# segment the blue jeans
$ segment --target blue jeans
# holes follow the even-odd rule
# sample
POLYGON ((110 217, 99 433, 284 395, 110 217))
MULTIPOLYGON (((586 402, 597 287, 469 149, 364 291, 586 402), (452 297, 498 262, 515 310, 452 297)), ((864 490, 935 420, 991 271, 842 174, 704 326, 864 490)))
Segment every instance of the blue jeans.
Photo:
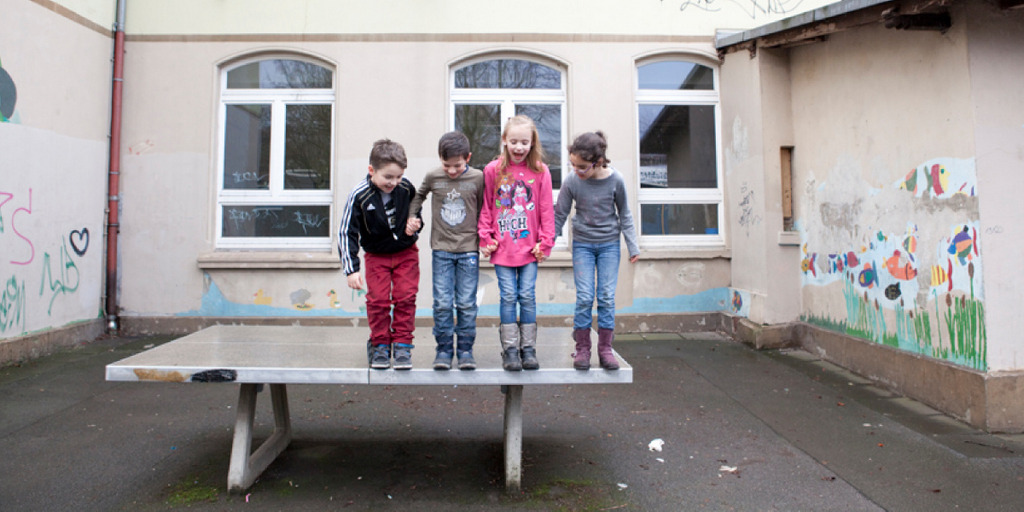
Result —
POLYGON ((598 318, 598 327, 604 329, 615 329, 615 296, 620 255, 619 241, 605 243, 589 243, 573 242, 572 254, 576 292, 576 305, 574 317, 574 329, 589 329, 592 324, 592 314, 596 291, 598 318))
POLYGON ((536 323, 536 303, 535 290, 538 264, 533 262, 519 267, 494 266, 500 293, 500 320, 501 324, 517 323, 517 313, 516 308, 517 302, 519 307, 518 323, 525 324, 536 323))
POLYGON ((479 257, 477 252, 454 253, 435 250, 432 254, 433 292, 433 314, 434 322, 433 333, 435 338, 446 337, 450 338, 455 334, 464 339, 475 338, 476 333, 477 301, 476 297, 479 277, 479 257), (457 325, 453 322, 457 311, 457 325))

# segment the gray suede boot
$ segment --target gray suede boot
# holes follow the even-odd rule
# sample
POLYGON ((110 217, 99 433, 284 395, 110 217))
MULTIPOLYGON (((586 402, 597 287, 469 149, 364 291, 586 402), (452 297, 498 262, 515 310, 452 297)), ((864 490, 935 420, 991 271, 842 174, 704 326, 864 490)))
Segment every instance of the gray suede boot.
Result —
POLYGON ((539 369, 539 363, 536 357, 537 323, 523 324, 520 327, 520 350, 522 369, 527 370, 534 370, 539 369))
POLYGON ((507 371, 518 371, 522 370, 522 364, 519 353, 519 325, 514 323, 509 324, 500 324, 499 329, 499 334, 502 350, 502 359, 503 369, 507 371))

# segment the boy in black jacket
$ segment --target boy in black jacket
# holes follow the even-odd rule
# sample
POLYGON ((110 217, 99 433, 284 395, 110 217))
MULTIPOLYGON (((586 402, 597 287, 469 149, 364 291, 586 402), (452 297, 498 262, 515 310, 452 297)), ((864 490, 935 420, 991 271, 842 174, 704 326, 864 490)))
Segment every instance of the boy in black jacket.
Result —
POLYGON ((375 141, 370 156, 369 174, 350 194, 341 218, 339 248, 349 287, 358 290, 366 289, 366 310, 371 333, 370 367, 377 369, 393 367, 398 371, 412 368, 411 353, 419 275, 419 258, 416 244, 418 232, 407 235, 405 230, 411 202, 417 192, 414 185, 403 176, 408 163, 404 149, 399 143, 386 139, 375 141), (365 287, 358 257, 360 244, 365 252, 365 287))

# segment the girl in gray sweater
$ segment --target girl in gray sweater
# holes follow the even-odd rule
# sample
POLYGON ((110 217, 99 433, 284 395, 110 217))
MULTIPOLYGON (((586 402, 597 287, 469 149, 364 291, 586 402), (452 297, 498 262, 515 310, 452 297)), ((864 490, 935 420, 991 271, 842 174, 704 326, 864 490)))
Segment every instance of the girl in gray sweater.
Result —
POLYGON ((574 367, 578 370, 588 370, 590 366, 592 313, 595 297, 597 301, 598 323, 598 356, 601 367, 607 370, 617 370, 619 366, 612 350, 615 321, 615 295, 620 257, 620 235, 625 237, 630 263, 635 263, 639 256, 636 231, 628 203, 623 176, 609 165, 610 161, 606 156, 607 142, 603 133, 598 131, 585 133, 577 137, 569 147, 569 158, 574 172, 569 174, 562 184, 555 209, 555 234, 560 233, 574 203, 576 212, 572 224, 572 252, 576 298, 573 335, 575 342, 574 367))

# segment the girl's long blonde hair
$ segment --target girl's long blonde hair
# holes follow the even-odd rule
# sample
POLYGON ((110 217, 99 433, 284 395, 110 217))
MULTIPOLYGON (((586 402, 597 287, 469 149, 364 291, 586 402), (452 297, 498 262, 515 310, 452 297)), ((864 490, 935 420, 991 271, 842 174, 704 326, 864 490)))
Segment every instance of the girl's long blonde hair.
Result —
POLYGON ((543 160, 545 156, 540 141, 538 131, 534 122, 530 117, 523 115, 517 115, 510 118, 506 123, 503 129, 501 137, 502 143, 502 151, 498 158, 498 171, 504 173, 511 162, 511 156, 504 142, 511 126, 528 126, 531 131, 531 148, 525 159, 526 166, 536 173, 544 173, 543 160))

